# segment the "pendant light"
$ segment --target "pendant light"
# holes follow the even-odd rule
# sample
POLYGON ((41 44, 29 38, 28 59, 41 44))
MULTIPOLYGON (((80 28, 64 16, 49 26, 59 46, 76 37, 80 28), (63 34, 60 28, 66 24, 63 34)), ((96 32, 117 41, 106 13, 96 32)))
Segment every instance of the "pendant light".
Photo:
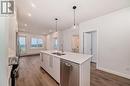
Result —
POLYGON ((56 53, 58 49, 58 29, 57 28, 58 18, 55 18, 56 30, 54 33, 54 37, 55 41, 54 40, 55 45, 56 53))
POLYGON ((76 29, 76 20, 75 15, 75 11, 77 7, 75 6, 73 6, 74 14, 74 24, 73 28, 76 29))
POLYGON ((53 19, 55 20, 55 26, 56 24, 55 28, 54 37, 57 38, 58 36, 58 29, 57 25, 58 21, 58 18, 53 19))

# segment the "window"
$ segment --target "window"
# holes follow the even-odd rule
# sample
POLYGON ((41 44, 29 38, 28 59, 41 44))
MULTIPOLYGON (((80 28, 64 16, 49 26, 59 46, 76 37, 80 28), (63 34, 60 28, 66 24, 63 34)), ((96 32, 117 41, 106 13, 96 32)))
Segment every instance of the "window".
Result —
POLYGON ((43 40, 40 38, 32 38, 31 41, 31 47, 34 48, 38 48, 43 47, 43 40))
POLYGON ((58 38, 54 38, 54 41, 53 44, 54 42, 53 47, 54 49, 58 49, 59 47, 58 38))

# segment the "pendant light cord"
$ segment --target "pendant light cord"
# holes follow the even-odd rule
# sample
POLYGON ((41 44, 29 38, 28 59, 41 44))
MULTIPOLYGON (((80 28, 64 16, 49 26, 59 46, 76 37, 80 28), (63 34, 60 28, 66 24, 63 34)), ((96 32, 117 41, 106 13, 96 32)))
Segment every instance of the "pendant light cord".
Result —
POLYGON ((74 27, 75 25, 75 8, 74 10, 74 27))
POLYGON ((75 13, 76 15, 75 11, 77 7, 75 6, 73 6, 74 14, 74 27, 76 24, 76 20, 75 13))
POLYGON ((57 31, 57 20, 59 19, 55 18, 56 24, 56 33, 57 31))
POLYGON ((56 33, 57 31, 57 19, 56 21, 56 33))

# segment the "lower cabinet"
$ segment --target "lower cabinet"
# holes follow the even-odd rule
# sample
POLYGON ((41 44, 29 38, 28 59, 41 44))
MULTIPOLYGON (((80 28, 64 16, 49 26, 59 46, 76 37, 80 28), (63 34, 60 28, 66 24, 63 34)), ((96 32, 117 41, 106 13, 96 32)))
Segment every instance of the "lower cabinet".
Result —
POLYGON ((44 53, 40 53, 40 55, 41 67, 53 77, 60 85, 61 86, 90 86, 90 61, 91 59, 86 60, 86 61, 81 64, 78 64, 67 60, 61 59, 50 54, 44 53))
POLYGON ((47 72, 59 83, 60 83, 60 58, 54 56, 44 53, 40 53, 40 57, 41 67, 47 72))
POLYGON ((52 58, 54 58, 53 61, 53 76, 58 83, 60 83, 60 58, 54 57, 52 58))

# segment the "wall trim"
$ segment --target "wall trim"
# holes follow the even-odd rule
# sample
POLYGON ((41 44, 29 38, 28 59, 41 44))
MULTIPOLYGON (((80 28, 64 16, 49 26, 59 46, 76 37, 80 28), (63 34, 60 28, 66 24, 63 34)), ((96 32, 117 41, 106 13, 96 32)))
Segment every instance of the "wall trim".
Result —
POLYGON ((108 69, 100 67, 97 67, 98 70, 100 70, 110 73, 114 74, 118 76, 124 77, 125 78, 130 79, 130 75, 118 72, 108 69))

